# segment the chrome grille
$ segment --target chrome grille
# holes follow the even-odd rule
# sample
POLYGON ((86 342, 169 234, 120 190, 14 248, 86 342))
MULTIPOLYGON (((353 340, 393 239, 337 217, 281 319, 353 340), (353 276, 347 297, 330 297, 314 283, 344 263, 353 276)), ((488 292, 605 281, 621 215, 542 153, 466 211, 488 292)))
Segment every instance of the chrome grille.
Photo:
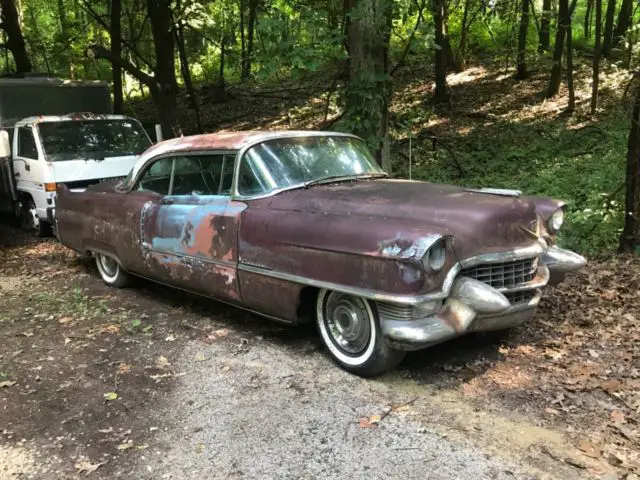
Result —
POLYGON ((536 294, 536 290, 525 290, 523 291, 509 292, 505 292, 504 294, 511 304, 523 303, 531 300, 536 294))
POLYGON ((377 302, 377 308, 379 313, 381 317, 392 320, 411 320, 413 312, 413 306, 409 305, 391 304, 387 303, 377 302))
POLYGON ((478 280, 498 289, 508 289, 520 286, 532 281, 535 277, 538 266, 538 258, 527 258, 508 262, 486 263, 463 269, 460 273, 460 275, 478 280))

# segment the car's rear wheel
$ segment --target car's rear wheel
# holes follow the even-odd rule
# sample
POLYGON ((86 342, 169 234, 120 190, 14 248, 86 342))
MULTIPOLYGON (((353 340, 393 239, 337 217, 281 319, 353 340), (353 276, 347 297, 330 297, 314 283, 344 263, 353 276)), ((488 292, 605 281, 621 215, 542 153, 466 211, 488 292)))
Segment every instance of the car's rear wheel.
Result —
POLYGON ((131 282, 131 278, 129 274, 125 272, 118 262, 114 257, 104 254, 95 252, 95 259, 98 270, 103 280, 107 285, 119 288, 123 288, 129 286, 131 282))
POLYGON ((365 298, 334 291, 323 290, 318 293, 316 305, 316 321, 323 341, 334 361, 347 371, 362 376, 369 377, 379 375, 397 366, 405 356, 404 352, 393 349, 387 343, 382 335, 375 306, 365 298))

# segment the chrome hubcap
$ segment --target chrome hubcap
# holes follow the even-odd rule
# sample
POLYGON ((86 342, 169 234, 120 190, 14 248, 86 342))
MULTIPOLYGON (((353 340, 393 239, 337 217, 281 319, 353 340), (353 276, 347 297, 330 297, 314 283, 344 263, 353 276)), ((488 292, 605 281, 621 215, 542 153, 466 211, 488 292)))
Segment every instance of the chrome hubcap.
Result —
POLYGON ((110 277, 116 276, 118 269, 118 265, 115 259, 111 257, 104 255, 100 254, 100 262, 103 269, 106 274, 110 277))
POLYGON ((357 297, 336 292, 332 292, 326 300, 324 308, 324 320, 332 340, 337 347, 345 353, 352 355, 356 355, 361 353, 367 348, 371 335, 371 325, 368 311, 363 300, 357 297))

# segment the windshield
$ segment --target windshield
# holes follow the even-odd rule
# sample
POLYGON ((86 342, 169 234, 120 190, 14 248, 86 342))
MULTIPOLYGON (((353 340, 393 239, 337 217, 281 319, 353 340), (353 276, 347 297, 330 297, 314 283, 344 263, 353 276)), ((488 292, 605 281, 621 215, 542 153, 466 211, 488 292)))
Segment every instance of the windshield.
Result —
POLYGON ((241 195, 255 195, 324 180, 347 178, 384 174, 371 155, 364 143, 357 138, 342 136, 310 136, 306 137, 285 138, 263 142, 250 148, 242 158, 238 180, 238 190, 241 195))
POLYGON ((82 159, 92 159, 101 160, 108 157, 139 155, 151 145, 150 139, 137 121, 120 119, 118 120, 80 120, 52 122, 43 122, 38 125, 39 132, 47 160, 55 162, 82 159))

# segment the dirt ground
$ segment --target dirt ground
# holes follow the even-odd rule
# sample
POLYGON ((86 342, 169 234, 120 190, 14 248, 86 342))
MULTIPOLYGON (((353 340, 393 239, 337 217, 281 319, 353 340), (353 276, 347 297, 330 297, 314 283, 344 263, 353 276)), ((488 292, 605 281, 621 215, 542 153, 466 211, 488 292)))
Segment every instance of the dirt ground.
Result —
POLYGON ((421 431, 420 441, 398 448, 402 454, 423 455, 446 447, 446 451, 403 461, 405 478, 416 478, 428 463, 432 478, 616 478, 637 479, 640 472, 640 332, 637 327, 640 308, 640 260, 624 258, 591 261, 589 267, 558 288, 549 290, 533 323, 504 335, 475 335, 410 355, 399 369, 377 380, 362 380, 340 371, 326 357, 312 328, 285 328, 237 310, 142 281, 134 289, 112 290, 102 284, 92 263, 48 239, 36 241, 4 224, 0 225, 0 479, 35 478, 263 478, 266 471, 271 478, 348 478, 366 471, 323 470, 334 456, 354 448, 382 449, 374 458, 354 453, 360 467, 382 472, 392 463, 376 464, 389 450, 386 442, 401 442, 421 431), (333 452, 322 465, 291 459, 298 470, 269 470, 275 466, 256 452, 265 445, 281 445, 281 459, 326 436, 333 452), (305 442, 280 444, 272 433, 299 426, 311 418, 321 423, 305 432, 305 442), (235 458, 234 463, 215 463, 202 452, 217 445, 219 458, 235 458), (262 461, 266 470, 250 470, 262 461), (462 470, 450 469, 454 458, 462 470), (374 414, 383 417, 376 426, 374 414))

